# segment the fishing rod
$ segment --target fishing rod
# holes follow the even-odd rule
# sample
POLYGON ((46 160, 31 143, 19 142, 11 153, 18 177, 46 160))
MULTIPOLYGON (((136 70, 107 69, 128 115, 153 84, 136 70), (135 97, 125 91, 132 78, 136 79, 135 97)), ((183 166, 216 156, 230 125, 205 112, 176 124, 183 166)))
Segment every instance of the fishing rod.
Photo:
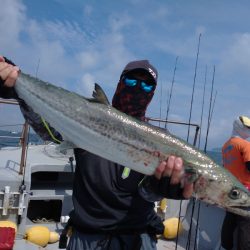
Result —
POLYGON ((37 77, 40 64, 40 59, 39 57, 38 62, 36 69, 36 74, 35 75, 37 79, 37 77))
MULTIPOLYGON (((177 67, 178 55, 176 58, 174 70, 172 81, 170 90, 169 97, 167 104, 166 120, 166 121, 168 120, 168 116, 170 108, 171 99, 173 90, 173 87, 175 79, 176 67, 177 67)), ((165 123, 165 130, 167 127, 167 123, 165 123)))
MULTIPOLYGON (((212 107, 211 112, 209 110, 208 118, 209 116, 207 127, 207 132, 206 143, 204 148, 204 152, 206 152, 206 148, 208 135, 209 134, 210 126, 211 122, 214 109, 216 97, 217 95, 217 91, 216 91, 212 107)), ((200 211, 200 200, 198 204, 197 219, 197 223, 195 235, 195 244, 194 250, 196 250, 197 245, 197 241, 196 239, 197 239, 199 223, 200 211)), ((213 92, 214 79, 215 67, 214 69, 213 78, 211 91, 210 102, 210 107, 211 107, 213 92)))
MULTIPOLYGON (((201 34, 200 32, 198 43, 198 45, 196 57, 195 69, 194 76, 192 92, 190 107, 189 119, 189 123, 191 122, 192 112, 193 103, 194 95, 195 86, 196 82, 196 78, 198 62, 200 47, 201 34)), ((192 226, 192 220, 191 218, 189 232, 188 234, 188 238, 187 242, 186 249, 189 249, 190 245, 191 234, 192 226)), ((190 217, 193 218, 194 209, 195 205, 195 202, 193 202, 192 212, 190 217)), ((188 128, 188 132, 186 141, 189 142, 190 128, 189 126, 188 128)))
MULTIPOLYGON (((197 220, 196 232, 195 237, 195 246, 194 250, 196 250, 196 244, 197 240, 196 242, 198 231, 199 223, 200 209, 200 200, 198 205, 197 220)), ((213 105, 214 106, 216 98, 217 92, 216 92, 213 105)), ((208 126, 208 130, 209 132, 210 125, 208 126)), ((210 121, 211 123, 211 118, 210 121)))
POLYGON ((212 118, 214 108, 217 95, 217 91, 216 89, 214 100, 213 102, 211 115, 209 125, 209 129, 210 127, 210 126, 212 118))
POLYGON ((210 130, 210 128, 211 123, 213 112, 214 107, 215 105, 215 101, 217 96, 217 92, 216 90, 214 100, 213 101, 212 110, 208 125, 208 134, 210 130))
MULTIPOLYGON (((192 112, 193 100, 195 85, 196 80, 196 76, 198 61, 199 54, 200 44, 201 33, 200 32, 199 39, 197 53, 196 60, 195 69, 194 78, 192 91, 191 102, 189 117, 189 121, 188 121, 190 124, 191 120, 192 112)), ((187 141, 186 139, 187 143, 189 141, 190 127, 188 127, 188 128, 187 141)))
MULTIPOLYGON (((162 83, 161 81, 160 88, 160 120, 162 117, 161 118, 162 109, 162 83)), ((161 124, 160 123, 159 121, 159 128, 161 124)))
POLYGON ((202 106, 201 113, 200 128, 199 139, 198 144, 198 148, 200 148, 201 135, 203 122, 203 115, 204 109, 205 95, 206 91, 207 75, 207 67, 206 65, 205 74, 204 84, 203 91, 202 106))
POLYGON ((208 128, 207 126, 206 137, 205 142, 204 151, 206 154, 207 148, 208 135, 210 126, 211 118, 211 107, 212 103, 213 91, 214 86, 215 70, 215 65, 214 67, 213 74, 212 85, 210 97, 209 113, 208 114, 208 124, 207 122, 208 126, 207 124, 208 128))
MULTIPOLYGON (((206 65, 205 72, 205 77, 204 82, 203 91, 202 106, 201 113, 200 128, 202 128, 203 118, 204 104, 206 88, 207 78, 207 67, 206 65)), ((200 209, 200 202, 198 202, 198 206, 197 219, 197 223, 195 233, 195 243, 194 250, 196 250, 196 245, 199 225, 200 209)), ((199 138, 198 147, 200 150, 200 144, 202 129, 200 129, 199 138)))

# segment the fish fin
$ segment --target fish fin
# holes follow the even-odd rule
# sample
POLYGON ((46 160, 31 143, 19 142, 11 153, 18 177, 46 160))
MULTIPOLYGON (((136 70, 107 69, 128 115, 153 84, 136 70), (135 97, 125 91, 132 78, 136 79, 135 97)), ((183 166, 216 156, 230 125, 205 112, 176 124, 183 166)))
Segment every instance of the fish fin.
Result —
POLYGON ((105 93, 99 84, 95 83, 95 87, 93 92, 92 94, 93 98, 87 99, 91 102, 95 102, 109 105, 110 104, 108 99, 105 93))

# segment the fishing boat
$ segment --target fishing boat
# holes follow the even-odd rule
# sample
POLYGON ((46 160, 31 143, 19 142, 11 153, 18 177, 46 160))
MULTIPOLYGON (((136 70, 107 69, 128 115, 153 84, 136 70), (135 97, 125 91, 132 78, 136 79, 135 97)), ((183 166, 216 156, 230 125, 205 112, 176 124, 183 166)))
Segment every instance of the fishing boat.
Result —
MULTIPOLYGON (((72 194, 72 187, 75 165, 74 157, 72 151, 60 152, 55 144, 45 142, 34 145, 28 140, 29 134, 29 125, 25 122, 22 127, 22 132, 19 141, 19 145, 13 146, 5 146, 0 149, 0 224, 1 227, 1 221, 6 221, 13 222, 17 227, 15 235, 13 250, 19 250, 48 249, 46 250, 65 249, 65 245, 60 245, 57 239, 52 240, 53 242, 49 243, 49 236, 44 240, 42 228, 46 227, 49 232, 55 232, 60 236, 67 222, 69 213, 73 207, 71 198, 72 194), (38 230, 28 231, 38 227, 38 230)), ((155 209, 164 220, 175 217, 179 218, 180 224, 183 229, 174 239, 167 239, 160 235, 157 247, 159 250, 168 249, 177 249, 220 250, 220 235, 221 227, 224 216, 224 210, 214 206, 210 206, 202 202, 192 199, 188 201, 183 201, 167 200, 166 205, 162 207, 160 203, 156 203, 155 209)), ((14 101, 1 100, 1 103, 15 105, 18 103, 14 101)), ((8 139, 10 140, 17 137, 17 133, 12 133, 8 139)), ((163 122, 156 119, 148 119, 152 122, 163 122)), ((194 145, 197 138, 197 129, 194 138, 194 145)), ((178 124, 185 125, 179 122, 178 124)))

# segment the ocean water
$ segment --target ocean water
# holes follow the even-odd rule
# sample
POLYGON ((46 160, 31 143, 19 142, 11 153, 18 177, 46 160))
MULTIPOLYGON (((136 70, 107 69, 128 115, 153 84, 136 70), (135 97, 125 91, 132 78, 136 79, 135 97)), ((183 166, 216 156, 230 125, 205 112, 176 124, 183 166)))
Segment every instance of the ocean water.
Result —
MULTIPOLYGON (((0 130, 0 149, 1 147, 12 146, 18 146, 19 144, 20 139, 19 139, 21 135, 21 132, 16 132, 10 131, 0 130)), ((29 136, 29 143, 34 144, 41 144, 42 142, 41 138, 36 134, 32 133, 30 133, 29 136)))
MULTIPOLYGON (((19 139, 21 135, 21 133, 20 132, 16 132, 0 130, 0 149, 1 147, 12 146, 18 146, 19 144, 19 139), (17 137, 19 138, 16 138, 17 137)), ((207 151, 207 154, 216 162, 221 165, 222 165, 222 159, 221 152, 216 149, 217 150, 213 150, 207 151)), ((43 142, 41 138, 36 134, 32 133, 30 133, 29 136, 29 143, 34 144, 40 144, 43 142)))
POLYGON ((222 166, 222 155, 220 151, 216 150, 210 150, 212 151, 207 151, 207 154, 217 163, 222 166))

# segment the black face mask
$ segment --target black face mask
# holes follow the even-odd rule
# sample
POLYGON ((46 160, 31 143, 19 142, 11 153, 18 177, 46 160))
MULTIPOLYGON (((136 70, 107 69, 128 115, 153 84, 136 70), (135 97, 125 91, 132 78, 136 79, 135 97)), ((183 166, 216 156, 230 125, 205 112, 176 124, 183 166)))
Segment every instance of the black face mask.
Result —
POLYGON ((122 78, 118 83, 116 91, 113 97, 112 102, 113 107, 121 111, 138 119, 143 120, 145 119, 145 115, 147 107, 152 99, 152 98, 154 94, 154 90, 148 93, 144 91, 139 87, 141 86, 133 86, 135 87, 126 86, 122 80, 122 78))

